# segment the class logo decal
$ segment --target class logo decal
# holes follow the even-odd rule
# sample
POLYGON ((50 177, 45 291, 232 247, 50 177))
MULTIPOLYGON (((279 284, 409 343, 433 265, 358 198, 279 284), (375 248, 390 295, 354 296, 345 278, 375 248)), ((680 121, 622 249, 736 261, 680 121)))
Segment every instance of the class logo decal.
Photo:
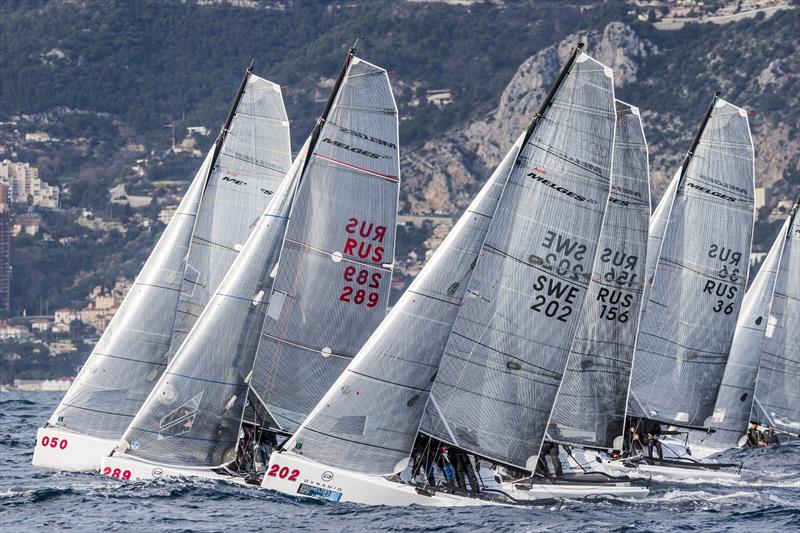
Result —
POLYGON ((163 474, 163 470, 160 468, 154 468, 151 473, 154 478, 158 478, 162 476, 163 474))
POLYGON ((334 476, 334 474, 330 471, 326 471, 321 474, 321 478, 324 482, 328 482, 332 480, 334 476))
POLYGON ((587 202, 593 204, 597 204, 597 201, 580 195, 547 179, 531 171, 527 176, 557 191, 581 202, 587 202))

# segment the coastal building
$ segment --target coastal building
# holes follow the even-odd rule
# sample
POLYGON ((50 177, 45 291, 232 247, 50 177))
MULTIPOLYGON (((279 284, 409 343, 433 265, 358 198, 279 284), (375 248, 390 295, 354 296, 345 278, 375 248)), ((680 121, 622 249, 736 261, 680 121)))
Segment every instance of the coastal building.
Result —
POLYGON ((76 320, 80 320, 80 312, 76 310, 69 308, 61 308, 56 310, 54 314, 54 322, 58 324, 65 324, 69 325, 76 320))
POLYGON ((0 340, 11 341, 22 341, 30 339, 30 332, 27 327, 20 325, 12 325, 5 321, 0 321, 0 340))
POLYGON ((48 184, 40 179, 37 168, 23 162, 13 162, 7 159, 0 162, 0 183, 9 187, 9 200, 14 203, 23 203, 50 209, 56 209, 59 205, 59 188, 48 184))
POLYGON ((12 230, 11 215, 8 203, 8 187, 0 183, 0 309, 10 309, 11 277, 11 234, 12 230))

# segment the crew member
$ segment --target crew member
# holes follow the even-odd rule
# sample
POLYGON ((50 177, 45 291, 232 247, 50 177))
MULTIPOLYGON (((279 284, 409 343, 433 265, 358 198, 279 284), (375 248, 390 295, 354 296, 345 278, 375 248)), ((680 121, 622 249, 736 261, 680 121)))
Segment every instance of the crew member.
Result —
POLYGON ((473 493, 479 493, 478 481, 468 455, 461 449, 452 446, 448 450, 448 458, 455 471, 455 476, 458 487, 463 490, 467 490, 464 477, 465 472, 473 493))

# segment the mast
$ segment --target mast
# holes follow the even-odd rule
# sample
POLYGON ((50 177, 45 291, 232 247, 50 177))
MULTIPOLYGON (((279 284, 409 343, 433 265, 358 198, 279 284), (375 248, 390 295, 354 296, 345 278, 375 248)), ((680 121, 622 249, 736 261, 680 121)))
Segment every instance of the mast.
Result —
POLYGON ((347 54, 335 84, 330 94, 322 113, 317 121, 310 137, 310 152, 304 163, 301 173, 301 180, 309 163, 311 154, 316 147, 322 128, 327 120, 328 115, 333 105, 346 76, 347 71, 354 56, 357 49, 358 37, 350 49, 347 54))
POLYGON ((704 118, 686 155, 682 164, 679 182, 679 187, 682 182, 688 168, 689 163, 691 160, 698 145, 702 135, 707 125, 720 94, 720 91, 716 91, 704 118))
POLYGON ((565 65, 562 69, 556 81, 552 86, 547 96, 539 109, 532 119, 525 133, 523 142, 523 146, 527 143, 544 114, 551 104, 557 91, 560 87, 578 56, 584 46, 584 42, 578 42, 570 57, 565 65))
POLYGON ((254 64, 254 58, 246 70, 241 82, 235 98, 231 106, 223 127, 221 129, 215 144, 214 151, 209 169, 209 175, 215 165, 225 139, 228 133, 237 108, 244 93, 247 82, 252 72, 254 64))

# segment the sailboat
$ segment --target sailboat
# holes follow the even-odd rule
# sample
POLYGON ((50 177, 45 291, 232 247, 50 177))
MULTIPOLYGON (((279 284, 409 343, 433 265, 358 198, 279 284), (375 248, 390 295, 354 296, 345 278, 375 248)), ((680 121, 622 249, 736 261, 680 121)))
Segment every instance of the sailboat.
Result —
MULTIPOLYGON (((799 253, 797 243, 800 225, 795 224, 796 205, 781 228, 755 279, 745 295, 734 335, 733 341, 708 431, 689 431, 683 442, 692 450, 692 457, 701 459, 730 448, 744 445, 749 420, 756 420, 775 430, 791 434, 791 427, 780 427, 764 415, 754 398, 759 368, 763 365, 761 388, 762 397, 773 395, 781 399, 772 401, 790 412, 794 410, 794 421, 800 421, 800 402, 794 391, 800 384, 791 378, 775 380, 775 376, 791 375, 791 364, 800 365, 800 342, 790 337, 799 329, 790 323, 800 312, 791 310, 796 304, 791 295, 799 290, 793 286, 792 272, 797 273, 800 266, 799 253), (781 308, 773 313, 772 309, 776 300, 781 308), (775 328, 780 320, 780 329, 775 328)), ((794 428, 794 435, 800 431, 799 426, 794 428)))
MULTIPOLYGON (((272 416, 271 405, 278 405, 261 385, 275 380, 274 368, 289 369, 298 363, 307 370, 306 401, 318 401, 344 366, 338 360, 348 361, 386 314, 394 249, 394 233, 399 191, 398 131, 397 112, 386 71, 355 56, 355 47, 351 48, 326 107, 313 132, 293 164, 292 170, 225 278, 111 456, 102 460, 103 474, 122 479, 139 479, 175 475, 190 475, 235 480, 239 471, 236 459, 244 444, 239 436, 243 424, 256 432, 282 431, 284 417, 272 416), (256 357, 271 357, 270 365, 255 365, 256 357)), ((300 375, 283 375, 296 399, 304 383, 300 375)))
MULTIPOLYGON (((640 421, 650 421, 671 426, 670 435, 688 429, 703 429, 709 426, 731 346, 747 277, 753 224, 754 170, 753 146, 746 111, 715 96, 670 190, 673 196, 665 196, 655 215, 667 218, 667 222, 652 229, 663 233, 652 242, 662 240, 660 254, 654 263, 652 287, 642 319, 633 368, 628 413, 640 421)), ((698 462, 678 452, 678 457, 657 459, 641 455, 614 460, 606 464, 607 471, 652 474, 670 477, 737 477, 737 473, 723 471, 724 467, 740 466, 698 462)), ((669 443, 662 447, 669 452, 669 443)))
POLYGON ((795 202, 787 223, 783 248, 761 353, 751 419, 766 428, 773 429, 779 436, 779 440, 785 438, 800 438, 800 336, 800 219, 798 215, 800 196, 795 202))
POLYGON ((429 262, 322 400, 278 452, 273 453, 261 486, 296 496, 379 505, 456 506, 529 502, 557 494, 510 486, 499 489, 484 487, 479 496, 435 489, 427 484, 403 483, 399 474, 407 470, 418 430, 491 462, 531 471, 534 467, 588 284, 610 188, 615 115, 612 71, 582 52, 579 45, 569 59, 539 112, 429 262))
POLYGON ((245 74, 223 127, 176 211, 115 315, 79 374, 46 425, 38 430, 32 464, 45 468, 76 471, 97 470, 102 457, 111 452, 166 368, 178 307, 194 314, 205 304, 205 295, 213 291, 220 280, 219 272, 227 269, 291 164, 289 127, 279 86, 252 73, 252 64, 245 74))
POLYGON ((650 206, 648 151, 638 107, 616 101, 617 123, 610 197, 591 280, 581 322, 573 340, 568 363, 551 416, 548 428, 548 440, 562 445, 567 450, 565 467, 581 474, 593 470, 592 465, 583 466, 587 460, 594 464, 592 450, 607 450, 622 449, 629 386, 642 302, 645 288, 650 206))

